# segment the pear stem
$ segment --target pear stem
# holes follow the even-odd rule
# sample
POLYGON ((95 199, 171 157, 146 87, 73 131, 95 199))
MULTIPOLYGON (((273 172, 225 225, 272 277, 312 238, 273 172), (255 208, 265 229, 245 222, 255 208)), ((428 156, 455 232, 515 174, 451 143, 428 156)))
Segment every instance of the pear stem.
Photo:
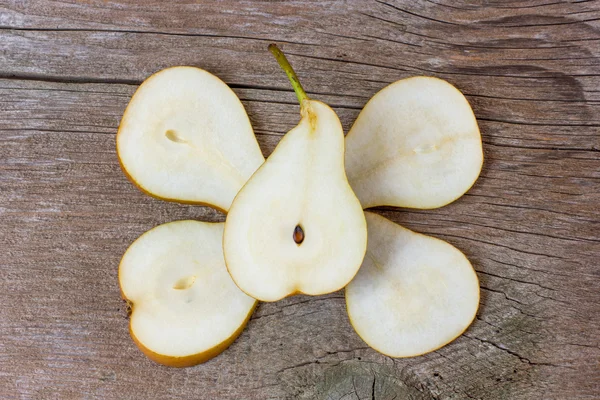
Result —
POLYGON ((285 72, 289 79, 291 83, 300 104, 302 106, 303 101, 309 99, 300 82, 293 68, 290 64, 283 52, 281 51, 277 45, 272 43, 268 47, 269 51, 274 55, 281 68, 285 72))

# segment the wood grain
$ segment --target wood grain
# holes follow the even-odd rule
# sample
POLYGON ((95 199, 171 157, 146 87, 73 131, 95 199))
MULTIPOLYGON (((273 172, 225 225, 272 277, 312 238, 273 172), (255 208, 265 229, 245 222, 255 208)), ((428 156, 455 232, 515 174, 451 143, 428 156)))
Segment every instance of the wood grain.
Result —
POLYGON ((10 399, 367 399, 594 399, 600 396, 600 5, 598 1, 333 1, 229 1, 213 2, 57 1, 0 1, 0 268, 0 397, 10 399), (123 252, 136 237, 157 224, 178 219, 223 220, 224 216, 210 209, 163 202, 144 196, 122 175, 115 153, 115 134, 122 113, 138 84, 151 73, 171 65, 195 65, 213 72, 230 84, 246 106, 264 153, 268 155, 284 133, 298 122, 298 109, 293 92, 265 48, 270 41, 279 42, 294 64, 309 94, 334 106, 347 131, 367 100, 386 84, 411 75, 430 75, 447 79, 468 95, 482 130, 486 161, 481 177, 467 195, 445 208, 426 211, 380 208, 378 212, 412 229, 445 239, 465 252, 477 270, 483 288, 479 315, 469 330, 452 344, 426 356, 392 360, 369 349, 349 326, 342 292, 320 297, 297 296, 272 304, 261 304, 244 333, 226 352, 205 364, 184 370, 164 368, 144 358, 129 338, 125 308, 119 296, 116 268, 123 252))

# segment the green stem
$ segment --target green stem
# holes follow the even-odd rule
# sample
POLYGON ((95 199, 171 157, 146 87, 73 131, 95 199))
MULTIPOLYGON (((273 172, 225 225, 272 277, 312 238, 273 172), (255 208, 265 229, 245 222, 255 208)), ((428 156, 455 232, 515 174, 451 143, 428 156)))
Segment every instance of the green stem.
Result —
POLYGON ((298 99, 298 100, 302 106, 303 101, 309 99, 300 82, 294 70, 288 61, 284 53, 280 50, 276 44, 270 44, 268 47, 269 50, 275 57, 280 66, 288 77, 290 81, 298 99))

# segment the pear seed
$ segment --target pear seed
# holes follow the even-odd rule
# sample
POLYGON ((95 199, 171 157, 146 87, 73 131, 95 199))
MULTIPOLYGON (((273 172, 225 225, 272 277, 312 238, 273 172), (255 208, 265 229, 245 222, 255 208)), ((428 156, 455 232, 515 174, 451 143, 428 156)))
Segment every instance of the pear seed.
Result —
POLYGON ((300 245, 303 241, 305 236, 302 228, 300 225, 296 225, 295 230, 294 228, 293 236, 294 242, 298 245, 300 245))

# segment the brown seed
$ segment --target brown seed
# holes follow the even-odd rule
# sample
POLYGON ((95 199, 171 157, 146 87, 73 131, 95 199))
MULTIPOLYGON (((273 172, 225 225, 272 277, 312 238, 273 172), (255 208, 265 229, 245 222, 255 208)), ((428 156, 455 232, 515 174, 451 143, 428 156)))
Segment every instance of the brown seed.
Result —
POLYGON ((296 244, 300 245, 303 242, 304 238, 304 232, 301 226, 299 225, 297 225, 294 230, 293 234, 293 238, 296 244))

